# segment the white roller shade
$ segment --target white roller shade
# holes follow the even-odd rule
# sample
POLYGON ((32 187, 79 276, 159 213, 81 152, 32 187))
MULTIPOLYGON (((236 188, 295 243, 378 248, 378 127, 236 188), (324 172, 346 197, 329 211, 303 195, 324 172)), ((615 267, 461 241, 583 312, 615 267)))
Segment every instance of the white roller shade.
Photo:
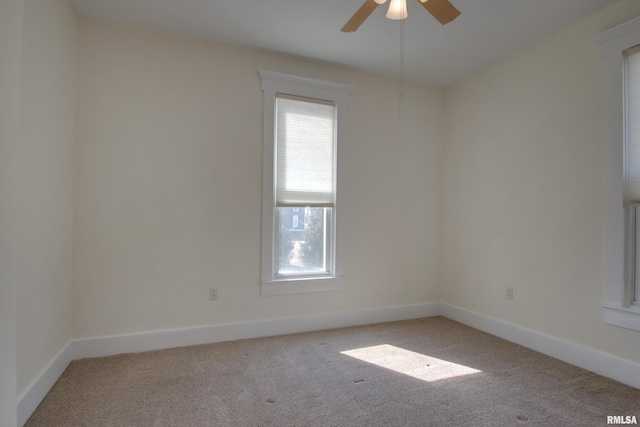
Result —
POLYGON ((334 207, 335 172, 335 124, 336 108, 333 103, 299 98, 278 94, 276 103, 276 206, 294 206, 334 207))
POLYGON ((630 205, 640 205, 640 47, 636 47, 627 51, 627 129, 626 166, 626 182, 627 200, 630 205))

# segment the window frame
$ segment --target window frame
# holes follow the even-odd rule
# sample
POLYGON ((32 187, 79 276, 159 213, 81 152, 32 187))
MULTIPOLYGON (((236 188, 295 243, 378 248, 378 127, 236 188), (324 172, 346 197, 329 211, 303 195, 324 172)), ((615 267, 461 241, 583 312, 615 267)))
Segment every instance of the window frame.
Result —
POLYGON ((593 38, 601 46, 606 65, 606 132, 605 165, 605 299, 603 307, 603 317, 606 323, 634 330, 640 331, 640 306, 634 303, 635 245, 635 236, 631 235, 635 228, 634 208, 626 202, 625 175, 627 134, 626 101, 626 51, 631 48, 640 45, 640 16, 601 33, 593 38))
POLYGON ((263 98, 263 165, 261 271, 261 296, 267 296, 309 292, 331 291, 342 289, 344 273, 345 230, 345 205, 346 200, 344 180, 344 167, 346 152, 346 118, 348 99, 354 86, 303 77, 266 70, 259 68, 263 98), (334 102, 336 110, 336 194, 331 216, 332 225, 329 260, 330 271, 326 274, 316 274, 288 276, 278 276, 277 265, 277 215, 275 201, 275 130, 276 98, 280 94, 334 102))

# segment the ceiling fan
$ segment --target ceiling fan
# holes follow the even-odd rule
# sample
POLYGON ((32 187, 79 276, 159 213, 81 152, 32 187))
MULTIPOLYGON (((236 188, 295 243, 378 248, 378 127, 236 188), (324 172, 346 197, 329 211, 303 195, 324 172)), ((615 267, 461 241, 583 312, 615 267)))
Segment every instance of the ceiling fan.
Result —
MULTIPOLYGON (((443 25, 447 24, 457 18, 461 12, 454 7, 448 0, 416 0, 428 11, 443 25)), ((383 4, 388 0, 366 0, 364 3, 344 26, 341 30, 343 32, 355 32, 359 27, 371 14, 378 6, 383 4)), ((406 0, 391 0, 389 9, 386 15, 388 19, 403 19, 407 17, 406 0)))

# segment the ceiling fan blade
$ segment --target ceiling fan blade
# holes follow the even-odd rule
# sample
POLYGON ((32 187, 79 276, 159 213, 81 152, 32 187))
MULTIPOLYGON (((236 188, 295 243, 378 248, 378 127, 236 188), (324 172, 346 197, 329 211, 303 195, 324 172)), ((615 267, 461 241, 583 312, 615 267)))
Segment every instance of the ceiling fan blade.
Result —
POLYGON ((455 19, 462 13, 454 7, 448 0, 427 0, 423 2, 422 0, 416 0, 428 11, 443 25, 445 25, 455 19))
POLYGON ((341 30, 343 32, 352 32, 356 31, 359 27, 370 15, 377 7, 378 5, 375 0, 366 0, 365 2, 356 12, 351 18, 344 26, 341 30))

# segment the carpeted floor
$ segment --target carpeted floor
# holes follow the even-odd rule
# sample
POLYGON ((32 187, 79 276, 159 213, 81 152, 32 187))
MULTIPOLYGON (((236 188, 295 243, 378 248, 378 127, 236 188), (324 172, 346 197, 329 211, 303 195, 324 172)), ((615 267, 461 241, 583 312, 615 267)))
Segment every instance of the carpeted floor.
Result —
POLYGON ((493 426, 607 426, 607 416, 635 416, 640 423, 640 391, 441 317, 429 318, 326 331, 204 345, 73 361, 29 420, 27 426, 221 426, 493 426))

